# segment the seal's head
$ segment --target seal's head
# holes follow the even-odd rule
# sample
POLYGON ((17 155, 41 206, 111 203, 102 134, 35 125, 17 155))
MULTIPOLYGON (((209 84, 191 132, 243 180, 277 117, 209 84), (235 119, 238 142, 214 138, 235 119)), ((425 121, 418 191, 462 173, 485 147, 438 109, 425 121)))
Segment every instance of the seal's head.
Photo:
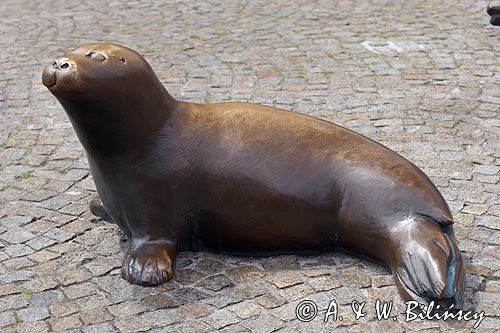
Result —
POLYGON ((130 92, 122 90, 145 83, 152 78, 157 79, 150 66, 138 53, 131 49, 117 44, 96 43, 94 44, 84 44, 68 51, 61 57, 53 61, 45 67, 42 77, 42 82, 58 99, 65 98, 94 98, 105 97, 108 93, 130 92))
POLYGON ((130 144, 144 142, 162 126, 169 113, 175 106, 176 101, 168 93, 150 66, 142 56, 130 48, 115 44, 99 43, 81 45, 68 51, 61 57, 48 64, 43 71, 42 82, 61 103, 69 117, 83 145, 87 148, 92 147, 109 152, 120 146, 120 150, 132 147, 130 144))

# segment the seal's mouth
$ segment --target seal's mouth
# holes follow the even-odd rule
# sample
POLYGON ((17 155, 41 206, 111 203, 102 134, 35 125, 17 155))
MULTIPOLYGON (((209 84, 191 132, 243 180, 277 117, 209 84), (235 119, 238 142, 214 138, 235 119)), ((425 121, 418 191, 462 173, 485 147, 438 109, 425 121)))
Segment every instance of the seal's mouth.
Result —
POLYGON ((54 72, 50 72, 46 70, 44 70, 42 77, 42 84, 48 88, 54 87, 55 86, 57 82, 56 73, 54 72))

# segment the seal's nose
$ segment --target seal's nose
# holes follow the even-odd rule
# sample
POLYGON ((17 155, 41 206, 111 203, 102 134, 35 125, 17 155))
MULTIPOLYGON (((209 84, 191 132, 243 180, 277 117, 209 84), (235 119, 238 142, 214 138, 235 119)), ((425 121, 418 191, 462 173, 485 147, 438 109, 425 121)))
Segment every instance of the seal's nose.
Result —
POLYGON ((70 66, 70 64, 68 60, 64 59, 57 59, 52 63, 52 67, 55 69, 60 70, 64 70, 69 68, 70 66))
POLYGON ((46 66, 43 72, 42 79, 43 84, 47 87, 52 87, 56 85, 57 77, 61 78, 68 75, 74 74, 76 66, 72 60, 65 57, 57 59, 50 63, 46 66))

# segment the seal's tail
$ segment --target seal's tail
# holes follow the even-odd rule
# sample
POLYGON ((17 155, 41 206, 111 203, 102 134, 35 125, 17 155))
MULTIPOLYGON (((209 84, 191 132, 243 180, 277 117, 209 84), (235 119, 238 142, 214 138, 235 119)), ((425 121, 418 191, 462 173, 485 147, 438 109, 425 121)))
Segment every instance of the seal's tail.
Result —
POLYGON ((465 274, 463 260, 453 233, 452 226, 441 226, 427 218, 415 220, 410 229, 410 241, 400 248, 399 258, 391 265, 397 287, 405 300, 415 300, 423 304, 428 304, 432 301, 444 308, 448 308, 453 304, 455 308, 461 308, 463 304, 463 294, 465 287, 465 274))

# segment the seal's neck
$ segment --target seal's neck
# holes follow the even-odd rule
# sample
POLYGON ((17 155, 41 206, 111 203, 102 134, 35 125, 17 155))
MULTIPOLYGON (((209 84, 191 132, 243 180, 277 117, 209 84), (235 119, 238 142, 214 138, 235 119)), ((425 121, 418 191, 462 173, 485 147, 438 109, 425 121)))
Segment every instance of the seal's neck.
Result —
POLYGON ((132 153, 142 147, 155 136, 177 110, 180 104, 170 95, 159 81, 152 87, 142 87, 131 92, 114 94, 106 98, 98 97, 74 100, 68 99, 60 100, 82 144, 90 154, 109 154, 132 153))

